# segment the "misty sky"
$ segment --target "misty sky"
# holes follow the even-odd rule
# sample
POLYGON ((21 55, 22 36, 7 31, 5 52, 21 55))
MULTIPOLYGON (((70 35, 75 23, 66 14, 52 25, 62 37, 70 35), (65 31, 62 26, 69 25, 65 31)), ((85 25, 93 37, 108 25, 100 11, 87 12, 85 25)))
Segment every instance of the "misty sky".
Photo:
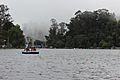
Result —
POLYGON ((109 9, 111 12, 115 12, 116 14, 120 14, 120 0, 0 0, 1 5, 3 3, 7 5, 10 9, 10 14, 12 15, 13 19, 16 23, 21 24, 32 22, 33 22, 45 25, 46 24, 50 24, 50 19, 52 18, 56 18, 58 22, 59 22, 63 21, 68 22, 71 17, 73 16, 76 11, 80 9, 81 10, 83 11, 88 10, 92 10, 90 11, 98 9, 103 8, 109 9))

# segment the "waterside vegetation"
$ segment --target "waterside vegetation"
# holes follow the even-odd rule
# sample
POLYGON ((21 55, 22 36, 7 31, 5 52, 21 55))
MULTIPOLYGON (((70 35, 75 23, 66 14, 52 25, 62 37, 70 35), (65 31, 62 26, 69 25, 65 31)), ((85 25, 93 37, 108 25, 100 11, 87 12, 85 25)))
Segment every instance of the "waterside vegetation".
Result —
POLYGON ((94 48, 94 49, 98 48, 105 49, 116 48, 120 47, 120 21, 116 19, 116 17, 114 13, 110 13, 109 10, 105 9, 97 9, 99 10, 91 11, 85 11, 83 12, 79 10, 75 13, 74 17, 71 18, 69 23, 63 23, 62 21, 62 25, 58 24, 56 20, 57 19, 51 19, 52 24, 50 29, 49 30, 49 34, 50 35, 46 36, 47 43, 47 47, 58 48, 83 48, 87 49, 94 48))

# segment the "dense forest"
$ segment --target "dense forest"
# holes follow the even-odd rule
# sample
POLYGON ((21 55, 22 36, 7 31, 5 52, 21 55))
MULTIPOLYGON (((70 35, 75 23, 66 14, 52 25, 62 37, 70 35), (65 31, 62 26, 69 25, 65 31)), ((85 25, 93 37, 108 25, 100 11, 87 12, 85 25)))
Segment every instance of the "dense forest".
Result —
POLYGON ((0 48, 3 48, 1 47, 6 48, 20 48, 24 47, 25 43, 25 39, 23 33, 23 31, 21 30, 19 25, 17 24, 18 25, 13 24, 13 21, 11 15, 9 13, 9 8, 5 5, 1 4, 3 5, 0 5, 0 48))
POLYGON ((117 21, 114 13, 110 13, 109 10, 105 9, 97 9, 99 10, 91 11, 85 11, 83 12, 79 10, 75 13, 74 17, 71 18, 69 23, 63 23, 65 22, 59 23, 57 23, 56 19, 51 19, 52 24, 49 30, 49 35, 47 36, 45 36, 47 41, 47 47, 50 48, 83 48, 87 49, 94 48, 99 48, 103 49, 112 48, 119 48, 120 46, 120 22, 118 19, 117 21))

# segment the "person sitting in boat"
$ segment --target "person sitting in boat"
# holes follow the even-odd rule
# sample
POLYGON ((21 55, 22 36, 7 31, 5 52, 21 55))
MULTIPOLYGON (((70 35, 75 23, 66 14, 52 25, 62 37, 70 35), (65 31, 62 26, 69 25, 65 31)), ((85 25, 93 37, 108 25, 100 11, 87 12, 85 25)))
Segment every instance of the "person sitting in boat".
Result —
POLYGON ((31 51, 36 51, 36 48, 35 47, 31 47, 31 51))
POLYGON ((29 48, 26 48, 26 51, 30 51, 29 48))
POLYGON ((29 48, 25 48, 24 51, 30 51, 29 48))

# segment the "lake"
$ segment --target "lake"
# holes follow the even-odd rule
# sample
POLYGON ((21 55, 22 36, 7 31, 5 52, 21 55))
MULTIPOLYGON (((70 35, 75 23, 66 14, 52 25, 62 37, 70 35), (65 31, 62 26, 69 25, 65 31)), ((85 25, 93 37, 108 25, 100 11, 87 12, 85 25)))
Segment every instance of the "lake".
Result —
POLYGON ((22 50, 20 49, 0 49, 0 80, 120 80, 120 50, 111 50, 93 49, 41 49, 39 50, 40 54, 33 54, 35 55, 27 54, 21 54, 22 50))

